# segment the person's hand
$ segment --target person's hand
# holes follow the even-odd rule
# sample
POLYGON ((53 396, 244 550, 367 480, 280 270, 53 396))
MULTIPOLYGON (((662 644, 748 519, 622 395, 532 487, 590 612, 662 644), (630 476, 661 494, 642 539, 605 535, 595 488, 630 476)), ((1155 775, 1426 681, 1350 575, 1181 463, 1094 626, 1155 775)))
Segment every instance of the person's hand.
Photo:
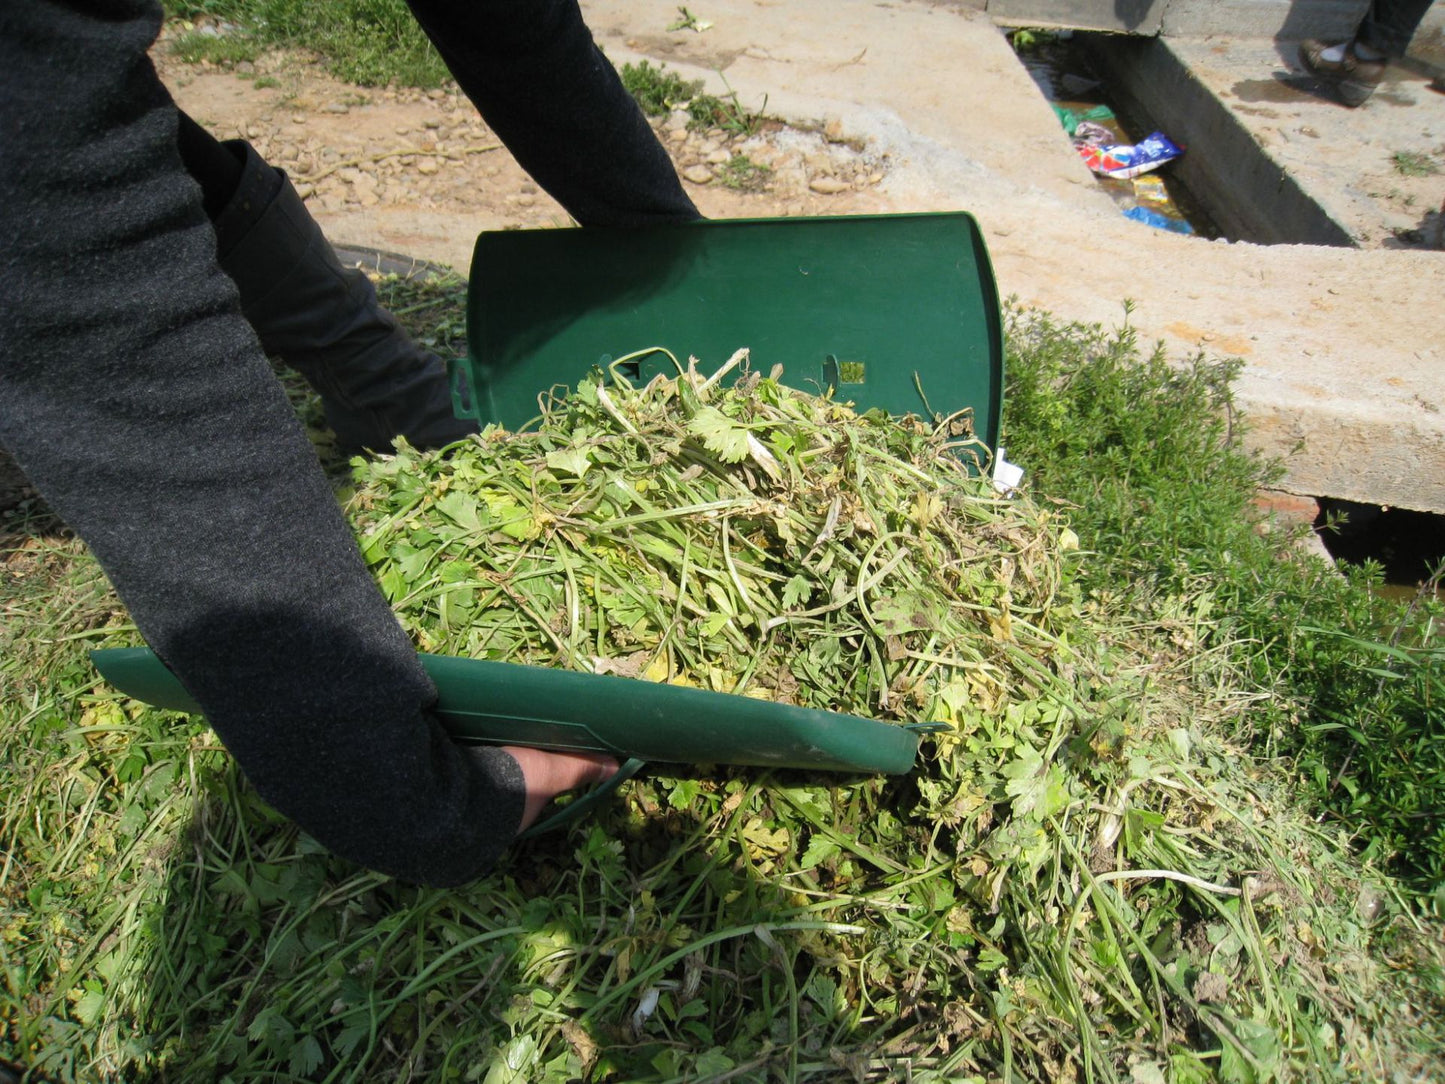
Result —
POLYGON ((516 760, 523 774, 526 786, 525 806, 519 831, 525 830, 535 822, 546 805, 557 795, 566 791, 600 782, 615 774, 620 769, 616 759, 607 755, 549 751, 525 746, 502 746, 501 748, 516 760))

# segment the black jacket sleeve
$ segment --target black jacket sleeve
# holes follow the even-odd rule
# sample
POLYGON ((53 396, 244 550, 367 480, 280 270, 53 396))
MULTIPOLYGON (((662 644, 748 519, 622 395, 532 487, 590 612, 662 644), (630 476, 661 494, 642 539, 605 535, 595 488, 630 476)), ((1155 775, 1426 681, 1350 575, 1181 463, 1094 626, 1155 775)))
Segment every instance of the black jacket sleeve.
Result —
POLYGON ((218 734, 263 796, 336 853, 406 879, 448 886, 482 874, 515 834, 524 800, 520 769, 500 750, 466 750, 450 742, 426 710, 435 693, 411 646, 369 575, 310 447, 239 308, 234 286, 216 265, 214 235, 176 149, 176 111, 145 55, 159 28, 159 6, 146 0, 27 0, 0 4, 0 438, 45 497, 93 550, 146 638, 204 708, 218 734))
POLYGON ((584 226, 633 226, 688 221, 700 215, 684 191, 669 158, 615 70, 595 44, 575 0, 407 0, 413 12, 464 91, 526 171, 584 226))

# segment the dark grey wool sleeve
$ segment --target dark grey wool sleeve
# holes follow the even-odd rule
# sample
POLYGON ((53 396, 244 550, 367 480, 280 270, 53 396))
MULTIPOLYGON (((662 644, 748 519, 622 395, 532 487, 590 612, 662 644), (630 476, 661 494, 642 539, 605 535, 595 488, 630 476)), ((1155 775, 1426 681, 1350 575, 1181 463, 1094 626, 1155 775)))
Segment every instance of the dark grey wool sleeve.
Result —
POLYGON ((442 885, 462 883, 484 872, 515 835, 523 804, 523 781, 515 760, 498 750, 467 750, 452 744, 426 710, 435 693, 407 638, 371 579, 318 464, 215 258, 215 238, 176 150, 177 113, 145 54, 159 29, 159 6, 145 0, 28 0, 0 3, 0 438, 45 497, 92 548, 148 641, 192 693, 259 793, 336 853, 407 880, 442 885))

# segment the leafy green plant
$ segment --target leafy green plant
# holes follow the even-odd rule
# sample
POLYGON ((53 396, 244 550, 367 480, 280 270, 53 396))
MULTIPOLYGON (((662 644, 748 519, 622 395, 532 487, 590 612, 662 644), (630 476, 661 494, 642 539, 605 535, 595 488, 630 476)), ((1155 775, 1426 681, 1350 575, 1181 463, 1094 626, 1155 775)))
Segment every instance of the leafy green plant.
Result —
POLYGON ((187 63, 208 62, 219 66, 230 67, 242 62, 253 62, 260 53, 260 45, 256 39, 245 33, 211 34, 194 31, 180 35, 172 41, 170 48, 172 53, 187 63))
POLYGON ((726 187, 737 190, 756 191, 766 187, 772 172, 771 168, 752 161, 748 156, 739 153, 734 155, 725 163, 720 166, 717 172, 718 180, 726 187))
POLYGON ((1277 468, 1242 451, 1230 385, 1237 361, 1169 363, 1160 350, 1142 356, 1133 330, 1056 323, 1045 315, 1009 309, 1009 383, 1005 400, 1005 446, 1031 471, 1035 493, 1070 503, 1072 523, 1097 554, 1085 577, 1091 589, 1124 597, 1206 592, 1221 623, 1212 642, 1231 653, 1256 687, 1282 694, 1259 702, 1249 715, 1252 745, 1263 755, 1290 755, 1316 803, 1356 833, 1366 854, 1395 864, 1424 893, 1445 881, 1445 770, 1438 752, 1445 734, 1440 707, 1439 598, 1428 594, 1409 610, 1375 591, 1377 569, 1337 569, 1301 555, 1287 534, 1267 528, 1253 505, 1254 492, 1277 479, 1277 468))
POLYGON ((722 97, 707 94, 699 95, 688 104, 689 119, 688 128, 696 130, 719 128, 738 136, 750 136, 756 134, 761 128, 766 107, 766 98, 761 109, 755 112, 747 109, 740 103, 736 91, 730 90, 722 97))
POLYGON ((1421 177, 1439 174, 1442 170, 1432 156, 1420 152, 1404 151, 1395 151, 1391 157, 1394 170, 1402 176, 1421 177))
POLYGON ((1059 36, 1057 31, 1037 28, 1020 28, 1010 31, 1008 35, 1011 45, 1018 54, 1026 54, 1038 51, 1043 48, 1056 42, 1059 36))
POLYGON ((636 64, 624 63, 620 75, 624 86, 648 116, 662 116, 694 99, 704 85, 701 80, 687 81, 664 65, 655 66, 645 59, 636 64))

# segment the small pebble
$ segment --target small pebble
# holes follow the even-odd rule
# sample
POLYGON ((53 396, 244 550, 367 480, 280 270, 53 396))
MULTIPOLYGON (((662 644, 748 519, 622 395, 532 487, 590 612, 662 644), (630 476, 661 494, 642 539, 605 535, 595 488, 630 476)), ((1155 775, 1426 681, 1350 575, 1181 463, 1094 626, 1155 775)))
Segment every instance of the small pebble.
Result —
POLYGON ((827 195, 836 194, 848 190, 851 186, 846 182, 831 176, 823 175, 812 178, 809 183, 809 188, 816 193, 827 195))
POLYGON ((699 164, 687 168, 683 173, 684 179, 692 183, 701 185, 710 183, 713 178, 712 172, 707 166, 699 164))

